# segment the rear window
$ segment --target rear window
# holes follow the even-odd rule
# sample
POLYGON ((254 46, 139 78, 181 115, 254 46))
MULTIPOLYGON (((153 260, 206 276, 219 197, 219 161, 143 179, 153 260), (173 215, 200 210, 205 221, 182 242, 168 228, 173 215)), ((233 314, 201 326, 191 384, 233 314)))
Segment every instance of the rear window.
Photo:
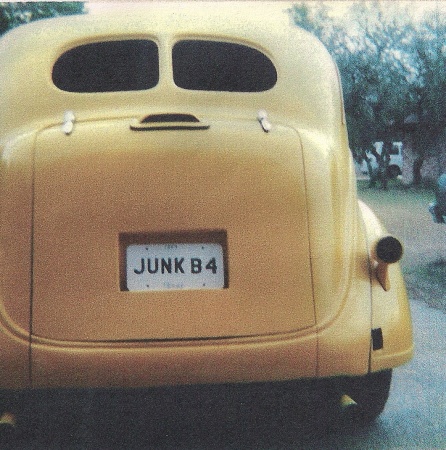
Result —
POLYGON ((52 76, 54 84, 60 89, 65 91, 82 93, 142 90, 153 88, 159 81, 159 67, 158 48, 155 42, 148 40, 123 40, 92 43, 73 48, 62 55, 56 62, 53 68, 52 76))
POLYGON ((192 40, 185 40, 177 43, 173 49, 173 71, 175 84, 181 88, 193 90, 221 91, 234 92, 261 92, 271 89, 277 81, 277 73, 273 63, 265 54, 253 48, 243 45, 225 42, 192 40))

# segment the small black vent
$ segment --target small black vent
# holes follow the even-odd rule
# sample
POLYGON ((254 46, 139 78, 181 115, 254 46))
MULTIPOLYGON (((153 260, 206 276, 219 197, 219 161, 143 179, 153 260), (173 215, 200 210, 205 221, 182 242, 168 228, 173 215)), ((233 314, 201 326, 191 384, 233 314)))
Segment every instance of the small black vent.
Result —
POLYGON ((383 336, 381 327, 376 329, 372 329, 372 339, 373 351, 378 350, 383 348, 383 336))

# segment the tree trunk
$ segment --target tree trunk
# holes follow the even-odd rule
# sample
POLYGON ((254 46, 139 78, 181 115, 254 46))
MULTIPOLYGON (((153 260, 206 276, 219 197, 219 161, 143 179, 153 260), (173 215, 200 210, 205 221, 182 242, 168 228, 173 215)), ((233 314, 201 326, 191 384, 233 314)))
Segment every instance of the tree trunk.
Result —
POLYGON ((376 175, 374 170, 372 166, 371 159, 367 157, 364 158, 364 159, 366 163, 369 176, 369 186, 370 188, 375 187, 376 183, 376 175))
POLYGON ((390 162, 390 153, 392 149, 392 142, 386 142, 383 142, 383 144, 381 152, 380 170, 381 174, 381 179, 382 189, 386 190, 388 187, 388 170, 390 162))
POLYGON ((422 181, 421 170, 424 160, 423 158, 419 156, 415 160, 413 164, 413 183, 416 187, 420 185, 422 181))

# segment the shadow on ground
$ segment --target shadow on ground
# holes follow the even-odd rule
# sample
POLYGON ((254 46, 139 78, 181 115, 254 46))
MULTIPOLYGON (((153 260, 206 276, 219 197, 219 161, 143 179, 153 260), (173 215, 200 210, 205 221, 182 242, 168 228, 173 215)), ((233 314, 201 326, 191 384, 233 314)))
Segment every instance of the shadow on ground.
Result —
POLYGON ((70 391, 40 392, 25 395, 21 402, 23 410, 15 436, 9 437, 2 448, 27 449, 200 449, 261 449, 313 447, 318 439, 338 431, 340 414, 329 393, 323 398, 312 391, 309 396, 307 387, 301 383, 288 382, 275 385, 258 384, 248 388, 239 385, 169 388, 145 390, 70 391))

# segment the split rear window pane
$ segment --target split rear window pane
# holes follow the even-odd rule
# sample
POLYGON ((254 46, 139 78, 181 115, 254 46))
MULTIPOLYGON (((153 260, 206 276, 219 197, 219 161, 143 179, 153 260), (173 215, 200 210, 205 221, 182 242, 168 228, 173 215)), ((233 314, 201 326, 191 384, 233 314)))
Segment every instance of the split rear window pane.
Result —
POLYGON ((271 89, 277 81, 277 72, 271 60, 261 52, 253 48, 243 45, 225 42, 193 40, 185 40, 177 43, 173 49, 173 70, 175 84, 183 89, 214 91, 239 92, 261 92, 271 89))
POLYGON ((72 49, 63 54, 54 65, 52 75, 54 84, 59 88, 65 91, 82 93, 144 90, 152 88, 159 82, 159 61, 157 45, 153 41, 147 40, 122 40, 93 43, 80 46, 72 49))

